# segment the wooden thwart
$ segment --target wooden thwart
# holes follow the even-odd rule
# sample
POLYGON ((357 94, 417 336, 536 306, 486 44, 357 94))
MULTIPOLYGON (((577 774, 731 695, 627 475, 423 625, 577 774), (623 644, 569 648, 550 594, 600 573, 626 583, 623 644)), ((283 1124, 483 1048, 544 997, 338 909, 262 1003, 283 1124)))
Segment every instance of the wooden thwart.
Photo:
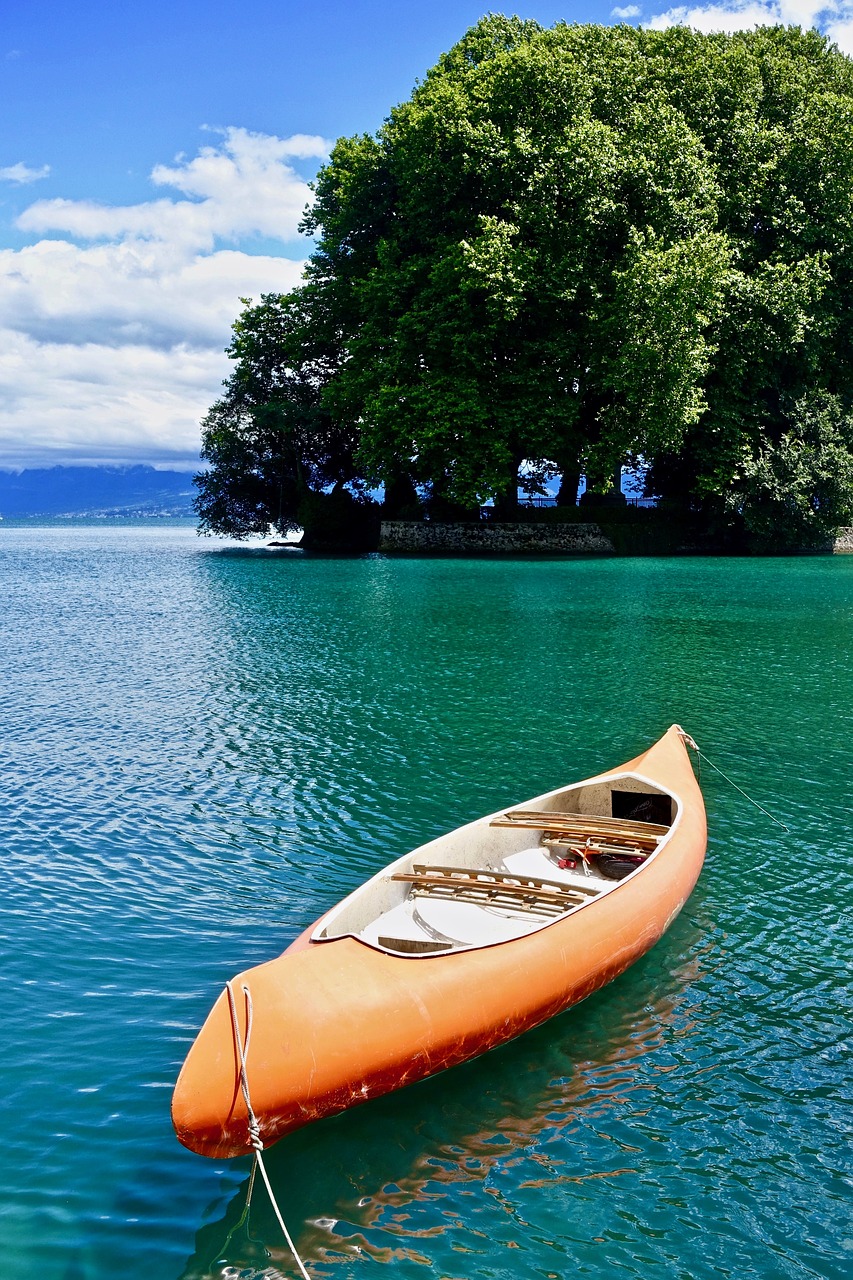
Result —
POLYGON ((559 836, 582 838, 589 837, 634 845, 650 850, 654 850, 661 839, 671 828, 660 824, 642 823, 602 816, 527 810, 514 810, 491 820, 491 826, 535 829, 559 836))
POLYGON ((411 872, 396 872, 390 879, 411 884, 416 892, 475 903, 486 906, 495 906, 555 917, 597 896, 602 890, 590 886, 570 885, 537 877, 492 871, 469 870, 462 868, 415 864, 411 872))

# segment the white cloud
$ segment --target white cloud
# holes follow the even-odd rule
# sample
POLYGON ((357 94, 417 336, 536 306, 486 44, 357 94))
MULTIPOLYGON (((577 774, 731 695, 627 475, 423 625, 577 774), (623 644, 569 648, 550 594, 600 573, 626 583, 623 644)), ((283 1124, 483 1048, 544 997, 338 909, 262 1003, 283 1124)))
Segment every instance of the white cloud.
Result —
POLYGON ((12 182, 19 185, 23 185, 38 181, 47 177, 50 172, 50 165, 44 165, 37 169, 28 166, 22 162, 17 163, 0 169, 0 180, 12 182))
POLYGON ((17 227, 30 233, 61 232, 81 240, 128 238, 163 241, 183 249, 210 250, 217 238, 235 241, 255 234, 286 241, 294 239, 303 210, 311 195, 307 183, 297 175, 287 159, 325 158, 330 146, 324 139, 299 135, 283 139, 232 128, 225 131, 221 147, 204 147, 192 161, 179 157, 173 166, 157 165, 150 176, 156 185, 173 187, 193 199, 182 200, 162 199, 129 206, 110 206, 88 201, 48 200, 35 202, 18 218, 17 227))
POLYGON ((853 6, 847 4, 843 15, 837 19, 826 23, 825 31, 829 38, 835 42, 843 52, 853 56, 853 6))
POLYGON ((76 462, 105 463, 145 461, 185 466, 198 454, 198 420, 208 406, 223 371, 220 354, 180 344, 166 351, 130 344, 117 349, 91 343, 76 345, 60 342, 42 342, 10 329, 0 329, 0 458, 4 467, 17 467, 76 462))
POLYGON ((624 7, 616 7, 611 10, 611 15, 621 19, 627 19, 639 16, 641 12, 641 7, 637 5, 632 4, 624 7))
POLYGON ((695 7, 678 6, 652 18, 648 24, 651 29, 659 30, 675 25, 689 26, 703 32, 742 30, 779 21, 778 14, 774 14, 776 4, 767 4, 760 0, 745 0, 741 3, 700 5, 695 7))
POLYGON ((200 419, 219 392, 230 365, 223 352, 242 297, 289 290, 299 281, 305 262, 271 252, 274 243, 292 245, 310 191, 289 161, 321 159, 329 148, 323 139, 300 135, 283 139, 230 128, 219 145, 203 147, 195 157, 154 168, 152 182, 177 189, 185 198, 155 200, 117 208, 86 201, 54 200, 32 203, 17 220, 20 230, 53 234, 17 250, 0 250, 0 466, 43 465, 63 461, 156 461, 187 465, 198 453, 200 419), (262 251, 247 252, 255 237, 263 237, 262 251))
POLYGON ((0 326, 10 327, 37 340, 74 346, 93 342, 106 348, 143 344, 162 350, 179 343, 223 348, 239 306, 239 297, 288 290, 298 283, 303 265, 291 259, 226 250, 208 254, 177 254, 172 245, 129 241, 83 248, 63 240, 45 240, 17 251, 0 251, 0 326))
POLYGON ((745 30, 764 25, 794 25, 806 28, 817 27, 835 41, 844 52, 853 53, 853 0, 733 0, 729 3, 717 3, 677 6, 653 17, 647 24, 651 29, 664 29, 673 25, 689 26, 704 32, 745 30))

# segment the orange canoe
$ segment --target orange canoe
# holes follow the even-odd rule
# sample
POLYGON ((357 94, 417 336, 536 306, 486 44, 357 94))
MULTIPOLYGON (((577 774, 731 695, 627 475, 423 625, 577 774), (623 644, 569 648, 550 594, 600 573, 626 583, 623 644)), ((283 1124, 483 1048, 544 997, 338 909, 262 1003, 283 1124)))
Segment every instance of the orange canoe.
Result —
POLYGON ((565 1010, 617 976, 652 947, 678 915, 699 876, 706 847, 705 810, 680 727, 676 725, 643 754, 617 768, 468 824, 409 853, 373 877, 298 938, 279 958, 239 974, 217 1001, 187 1057, 175 1089, 171 1115, 180 1142, 212 1158, 245 1154, 252 1149, 241 1079, 240 1046, 245 1049, 246 1083, 265 1147, 289 1131, 468 1060, 565 1010))

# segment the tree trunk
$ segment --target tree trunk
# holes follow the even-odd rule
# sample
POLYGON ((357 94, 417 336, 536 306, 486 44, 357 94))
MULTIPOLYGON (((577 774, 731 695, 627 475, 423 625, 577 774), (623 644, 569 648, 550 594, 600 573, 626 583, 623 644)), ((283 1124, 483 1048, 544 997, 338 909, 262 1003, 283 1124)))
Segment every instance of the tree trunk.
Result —
POLYGON ((522 460, 514 458, 510 474, 505 488, 496 495, 494 506, 496 519, 512 521, 517 520, 519 511, 518 492, 518 470, 522 460))
POLYGON ((568 468, 562 471, 560 487, 557 496, 557 506, 576 506, 581 473, 576 463, 574 469, 568 468))
POLYGON ((393 474, 386 480, 382 514, 384 519, 395 519, 405 514, 410 518, 414 518, 414 514, 422 506, 410 474, 402 471, 393 474))

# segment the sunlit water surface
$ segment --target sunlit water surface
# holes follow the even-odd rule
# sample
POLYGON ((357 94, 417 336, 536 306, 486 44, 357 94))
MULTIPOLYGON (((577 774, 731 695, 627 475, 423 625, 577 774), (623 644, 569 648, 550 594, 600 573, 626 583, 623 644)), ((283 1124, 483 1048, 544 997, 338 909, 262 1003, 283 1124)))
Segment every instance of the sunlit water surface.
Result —
POLYGON ((849 997, 853 663, 853 559, 506 561, 318 558, 237 549, 197 539, 189 526, 0 525, 0 702, 2 706, 3 1182, 0 1271, 5 1280, 194 1280, 295 1275, 261 1187, 244 1217, 249 1161, 210 1162, 182 1150, 169 1126, 170 1089, 192 1038, 227 976, 280 952, 300 929, 393 856, 463 821, 629 758, 677 719, 717 763, 791 829, 788 836, 703 767, 711 835, 707 865, 692 899, 666 938, 631 971, 574 1011, 469 1065, 286 1138, 267 1157, 277 1195, 313 1277, 602 1277, 639 1278, 848 1277, 853 1269, 853 1227, 849 1220, 849 997))

